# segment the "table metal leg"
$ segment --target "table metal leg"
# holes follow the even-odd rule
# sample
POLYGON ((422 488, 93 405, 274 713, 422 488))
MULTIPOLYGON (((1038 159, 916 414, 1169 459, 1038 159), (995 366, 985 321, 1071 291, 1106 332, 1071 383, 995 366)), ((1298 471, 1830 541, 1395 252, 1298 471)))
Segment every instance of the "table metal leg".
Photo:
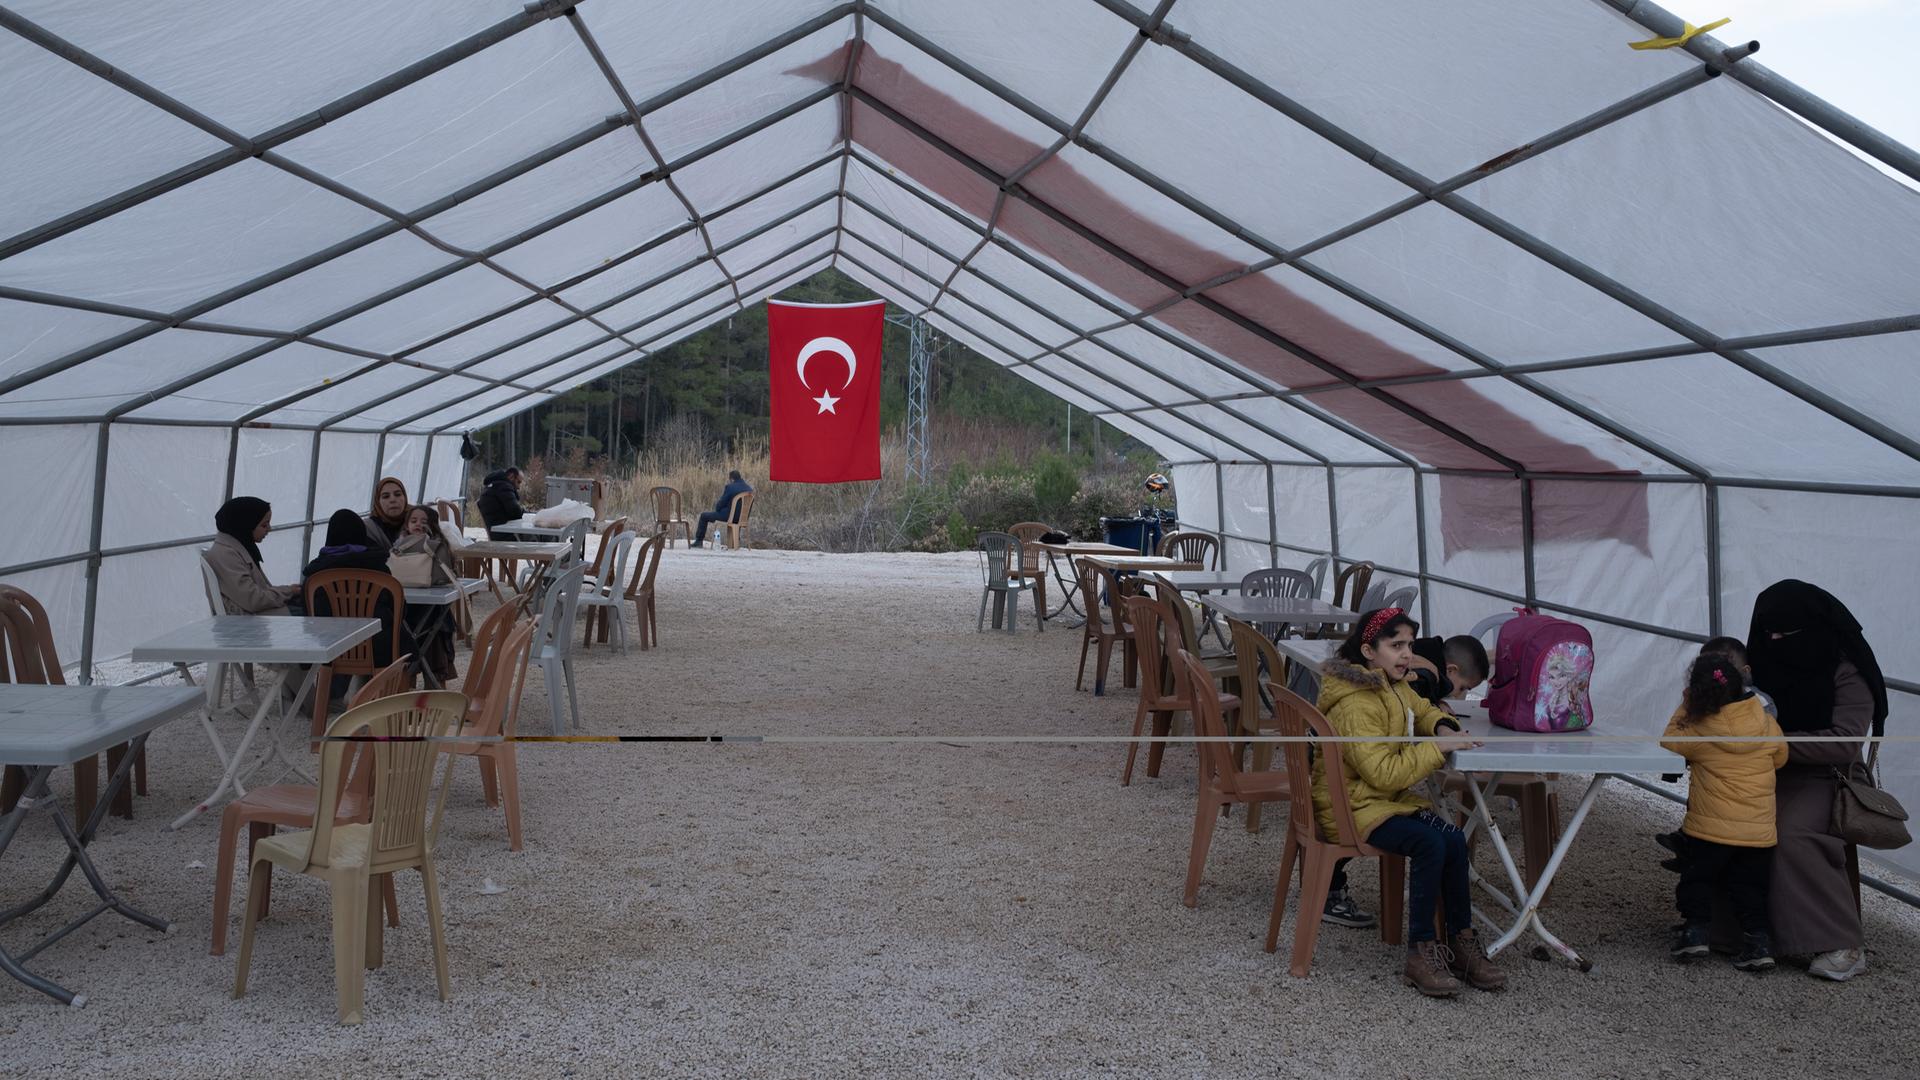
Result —
POLYGON ((1611 778, 1609 774, 1598 774, 1593 777, 1533 887, 1529 891, 1491 811, 1491 804, 1475 774, 1467 773, 1466 779, 1474 797, 1473 820, 1484 829, 1495 848, 1514 894, 1524 898, 1516 905, 1497 890, 1480 883, 1499 898, 1516 919, 1487 949, 1488 956, 1496 955, 1530 929, 1548 947, 1586 972, 1593 965, 1550 932, 1541 918, 1540 906, 1559 868, 1606 781, 1611 778))
MULTIPOLYGON (((1078 602, 1079 584, 1077 577, 1071 578, 1061 573, 1058 552, 1048 551, 1049 566, 1061 596, 1061 602, 1051 611, 1044 614, 1047 621, 1064 616, 1070 611, 1077 618, 1067 626, 1076 627, 1084 625, 1086 617, 1078 602)), ((1072 559, 1068 556, 1068 566, 1072 567, 1072 559)))
POLYGON ((0 969, 26 985, 73 1007, 84 1006, 87 996, 78 994, 23 968, 25 962, 104 912, 112 911, 164 933, 171 931, 170 921, 141 912, 118 897, 97 870, 86 849, 106 815, 112 801, 126 783, 135 758, 144 747, 147 735, 135 737, 82 828, 77 833, 56 799, 48 793, 48 780, 54 766, 35 766, 24 794, 0 827, 0 856, 4 856, 27 813, 40 808, 51 814, 56 828, 68 847, 68 854, 50 883, 33 898, 0 913, 0 926, 39 908, 59 892, 77 866, 101 902, 16 957, 0 948, 0 969))
MULTIPOLYGON (((168 828, 177 830, 221 801, 231 789, 238 797, 246 794, 245 779, 270 757, 282 755, 277 743, 271 742, 261 761, 249 766, 245 765, 248 752, 271 711, 280 704, 281 692, 287 678, 287 671, 282 667, 260 690, 260 698, 249 724, 231 755, 226 754, 208 713, 202 713, 202 722, 222 761, 222 773, 216 786, 207 797, 175 819, 168 828)), ((318 668, 309 668, 296 702, 303 697, 305 689, 313 685, 318 668)))

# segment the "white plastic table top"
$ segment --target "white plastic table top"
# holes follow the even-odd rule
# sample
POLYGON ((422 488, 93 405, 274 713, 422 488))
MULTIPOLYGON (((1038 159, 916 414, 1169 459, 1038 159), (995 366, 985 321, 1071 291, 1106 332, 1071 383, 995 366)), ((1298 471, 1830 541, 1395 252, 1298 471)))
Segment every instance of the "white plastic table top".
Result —
POLYGON ((291 617, 246 615, 213 617, 175 629, 133 649, 129 658, 137 662, 188 662, 325 664, 380 632, 378 620, 340 617, 291 617))
POLYGON ((1531 733, 1515 732, 1492 725, 1483 702, 1461 703, 1450 703, 1461 716, 1463 731, 1474 738, 1484 740, 1483 747, 1452 753, 1448 764, 1456 770, 1480 773, 1662 774, 1686 771, 1685 759, 1659 745, 1658 735, 1626 732, 1601 732, 1531 733))
POLYGON ((195 686, 165 687, 137 686, 111 687, 0 684, 0 760, 21 766, 68 765, 133 739, 203 705, 204 690, 195 686))
POLYGON ((567 542, 478 540, 453 551, 455 558, 496 558, 548 562, 564 556, 572 547, 567 542))
POLYGON ((1197 563, 1165 556, 1115 555, 1100 554, 1078 556, 1082 562, 1118 571, 1138 571, 1169 572, 1181 570, 1197 570, 1202 567, 1197 563))
POLYGON ((408 605, 431 606, 445 606, 453 604, 465 591, 463 587, 457 587, 453 585, 421 587, 407 586, 404 590, 404 600, 408 605))
POLYGON ((1202 570, 1198 571, 1171 571, 1162 575, 1179 591, 1197 592, 1213 590, 1237 590, 1248 572, 1234 573, 1202 570))
MULTIPOLYGON (((554 527, 534 525, 532 517, 523 517, 493 527, 493 532, 539 537, 559 537, 567 526, 554 527)), ((595 519, 590 522, 589 531, 599 533, 609 522, 595 519)))
POLYGON ((1322 664, 1334 655, 1341 642, 1331 638, 1284 638, 1275 642, 1276 650, 1282 655, 1317 672, 1322 664))
POLYGON ((1199 598, 1203 605, 1227 616, 1254 623, 1287 622, 1320 622, 1348 626, 1358 618, 1356 613, 1316 598, 1262 597, 1245 597, 1234 594, 1205 595, 1199 598))

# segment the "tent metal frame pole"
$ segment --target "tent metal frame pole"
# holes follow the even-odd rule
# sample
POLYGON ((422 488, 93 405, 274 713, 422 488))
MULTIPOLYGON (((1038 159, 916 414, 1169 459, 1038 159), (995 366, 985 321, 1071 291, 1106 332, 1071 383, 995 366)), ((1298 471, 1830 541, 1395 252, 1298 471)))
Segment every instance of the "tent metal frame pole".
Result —
MULTIPOLYGON (((1040 344, 1023 330, 1004 319, 989 309, 972 301, 956 290, 947 294, 1021 338, 1040 344)), ((1122 380, 1096 368, 1075 357, 1062 357, 1063 361, 1097 379, 1110 384, 1123 393, 1133 393, 1122 380)), ((1211 461, 1211 456, 1187 436, 1177 434, 1149 421, 1137 420, 1140 424, 1198 455, 1211 461)), ((933 279, 916 268, 899 261, 890 253, 870 244, 878 255, 893 261, 905 272, 922 278, 930 284, 934 283, 933 279)), ((851 252, 842 251, 839 257, 878 279, 885 280, 886 276, 862 261, 851 252)), ((958 319, 949 312, 942 312, 948 319, 989 341, 997 340, 994 335, 981 334, 974 328, 958 319)), ((1252 449, 1224 436, 1214 436, 1250 457, 1259 457, 1252 449)), ((1074 386, 1075 391, 1091 400, 1104 403, 1106 399, 1083 386, 1074 386)), ((1123 355, 1122 360, 1144 370, 1150 369, 1123 355)), ((1044 316, 1053 317, 1038 306, 1034 309, 1044 316)), ((905 231, 903 227, 882 215, 883 219, 905 231)), ((858 232, 851 232, 847 235, 859 237, 858 232)), ((1044 371, 1040 373, 1050 378, 1055 378, 1044 371)), ((877 212, 863 205, 871 214, 877 212)), ((939 248, 929 248, 937 252, 939 248)), ((977 276, 985 277, 974 271, 977 276)), ((1175 381, 1168 377, 1170 383, 1175 381)))
MULTIPOLYGON (((1868 156, 1914 180, 1920 181, 1920 154, 1764 66, 1757 64, 1729 65, 1729 73, 1742 84, 1818 126, 1868 156)), ((1681 36, 1686 22, 1659 5, 1641 0, 1605 0, 1612 7, 1658 36, 1681 36)), ((1691 54, 1709 62, 1726 48, 1709 34, 1699 34, 1681 47, 1691 54)))
POLYGON ((1432 606, 1430 590, 1427 586, 1429 579, 1429 560, 1424 475, 1417 467, 1411 470, 1414 491, 1416 527, 1416 556, 1420 588, 1421 621, 1424 626, 1432 627, 1432 606))
MULTIPOLYGON (((1236 363, 1203 351, 1149 323, 1140 327, 1202 363, 1249 386, 1265 391, 1271 390, 1259 375, 1236 363)), ((1097 306, 1117 311, 1110 301, 1003 236, 996 238, 995 244, 1030 267, 1097 306)), ((965 215, 904 182, 887 167, 872 160, 856 148, 849 151, 867 169, 967 229, 978 232, 979 226, 965 215)), ((1417 463, 1410 455, 1339 418, 1325 415, 1290 400, 1288 404, 1316 423, 1327 425, 1365 444, 1388 457, 1411 466, 1417 463)), ((1287 445, 1302 449, 1294 440, 1278 434, 1248 415, 1227 407, 1227 413, 1260 429, 1287 445)), ((1026 305, 1041 310, 1031 300, 974 269, 972 273, 997 290, 1026 305)), ((1095 338, 1093 343, 1142 367, 1103 339, 1095 338)), ((880 213, 849 193, 848 199, 871 213, 880 213)), ((882 215, 908 236, 917 235, 882 215)), ((1318 461, 1324 457, 1316 452, 1301 451, 1318 461)), ((1018 361, 1010 366, 1019 366, 1029 361, 1018 361)))
POLYGON ((1334 469, 1329 464, 1326 468, 1327 502, 1329 519, 1328 574, 1329 585, 1333 583, 1340 571, 1340 527, 1337 496, 1337 486, 1334 469))
MULTIPOLYGON (((855 77, 859 62, 864 52, 867 8, 867 0, 854 0, 854 23, 853 34, 847 50, 847 59, 840 81, 840 144, 843 148, 852 145, 852 120, 851 99, 847 92, 855 77)), ((839 160, 837 191, 844 196, 848 167, 848 156, 843 153, 839 160)), ((836 230, 844 229, 846 201, 842 196, 836 206, 836 230)), ((838 252, 840 237, 836 234, 834 252, 838 252)))
POLYGON ((1274 464, 1270 461, 1264 463, 1265 479, 1265 496, 1267 505, 1269 565, 1277 567, 1279 557, 1277 495, 1275 488, 1274 464))
MULTIPOLYGON (((469 422, 480 416, 495 412, 526 397, 549 392, 549 388, 577 376, 582 376, 574 385, 589 381, 596 376, 589 375, 604 368, 609 372, 649 358, 654 354, 649 350, 645 355, 607 367, 610 361, 620 360, 626 354, 614 353, 556 377, 517 398, 491 404, 464 414, 431 430, 431 434, 437 435, 450 430, 465 430, 469 422)), ((680 339, 674 335, 691 326, 696 330, 716 321, 727 310, 739 310, 738 305, 730 301, 666 329, 642 342, 643 350, 663 341, 670 344, 680 339)), ((831 233, 829 229, 804 239, 746 271, 744 275, 749 277, 803 250, 831 233)), ((814 258, 802 261, 780 276, 784 277, 832 257, 832 251, 827 251, 814 258)), ((470 394, 436 406, 432 412, 446 412, 482 392, 475 391, 470 394)), ((720 281, 680 303, 682 308, 726 285, 720 281)), ((501 415, 514 416, 539 403, 535 402, 501 415)), ((636 324, 634 328, 664 316, 664 310, 636 324)), ((552 365, 552 360, 528 369, 529 373, 552 365)), ((399 423, 410 423, 433 413, 424 413, 399 423)), ((743 243, 748 237, 744 237, 734 243, 743 243)))
MULTIPOLYGON (((1203 458, 1210 458, 1207 452, 1184 436, 1148 421, 1136 421, 1172 443, 1180 446, 1203 458)), ((1033 340, 1026 333, 985 307, 975 304, 957 291, 949 293, 954 299, 1018 336, 1033 340)), ((1073 358, 1065 359, 1102 382, 1110 383, 1123 392, 1130 392, 1120 380, 1073 358)), ((887 276, 868 265, 853 253, 843 250, 836 257, 882 281, 887 276)), ((983 334, 974 327, 947 311, 938 314, 986 341, 998 340, 993 335, 983 334)), ((1105 402, 1105 397, 1085 386, 1074 386, 1074 391, 1095 402, 1105 402)), ((907 264, 895 262, 905 271, 921 277, 932 285, 933 279, 907 264)), ((1252 456, 1253 451, 1227 441, 1237 449, 1252 456)), ((892 255, 875 247, 875 251, 882 257, 894 259, 892 255)))
POLYGON ((0 26, 98 77, 125 92, 229 144, 229 149, 217 152, 11 238, 0 242, 0 261, 47 242, 293 140, 561 14, 561 4, 533 2, 520 12, 314 110, 249 139, 4 7, 0 7, 0 26))
POLYGON ((1522 557, 1524 593, 1528 607, 1532 607, 1538 600, 1538 590, 1535 549, 1534 479, 1524 476, 1519 479, 1520 511, 1522 534, 1522 557))
MULTIPOLYGON (((833 231, 830 227, 797 242, 746 271, 747 275, 755 274, 831 235, 833 231)), ((781 219, 776 219, 722 246, 722 251, 736 248, 780 225, 832 197, 830 193, 781 219)), ((481 390, 438 403, 428 409, 396 422, 387 429, 394 430, 454 407, 485 391, 481 390)), ((534 373, 577 355, 598 348, 606 343, 606 338, 577 347, 558 357, 546 359, 516 374, 516 379, 528 378, 534 373)), ((641 353, 628 363, 637 363, 651 355, 647 350, 648 344, 658 339, 656 335, 627 350, 620 350, 592 361, 574 372, 599 368, 608 361, 624 356, 629 352, 641 353)), ((670 280, 707 261, 707 255, 701 255, 680 267, 667 272, 641 287, 641 291, 670 280)), ((628 332, 634 331, 667 312, 663 309, 626 328, 628 332)), ((681 302, 683 306, 725 285, 724 281, 717 285, 703 290, 692 298, 681 302)), ((544 392, 539 386, 521 395, 523 397, 544 392)), ((450 425, 431 429, 434 435, 446 430, 450 425)), ((489 406, 484 412, 498 406, 489 406)))
MULTIPOLYGON (((730 299, 663 331, 655 340, 665 339, 670 343, 706 327, 717 321, 725 313, 738 310, 737 305, 730 299)), ((541 392, 577 377, 574 385, 593 380, 606 364, 598 363, 585 369, 554 377, 539 388, 541 392)), ((435 435, 449 431, 465 429, 470 421, 480 416, 494 413, 512 402, 497 403, 469 413, 457 420, 434 430, 435 435)), ((797 265, 789 274, 829 263, 832 257, 832 252, 824 252, 814 258, 797 265)), ((517 416, 536 406, 537 402, 501 415, 501 419, 517 416)), ((722 289, 725 283, 716 283, 700 295, 722 289)), ((608 373, 616 368, 607 368, 608 373)))
POLYGON ((312 544, 317 494, 317 481, 319 470, 324 432, 317 430, 313 433, 308 476, 305 523, 302 539, 301 556, 304 560, 312 550, 312 544))
MULTIPOLYGON (((101 559, 210 543, 220 534, 209 533, 190 537, 105 548, 98 552, 101 559)), ((0 568, 0 576, 10 576, 54 567, 87 562, 95 553, 89 550, 17 564, 0 568)), ((277 533, 300 528, 302 524, 298 520, 273 524, 270 531, 277 533)))
POLYGON ((1703 492, 1704 536, 1706 562, 1708 623, 1710 631, 1717 636, 1724 632, 1724 616, 1721 589, 1722 570, 1720 552, 1721 528, 1718 485, 1710 480, 1702 485, 1703 492))
MULTIPOLYGON (((1093 345, 1159 380, 1191 394, 1198 395, 1199 391, 1168 373, 1158 370, 1107 341, 1098 338, 1089 340, 1093 345)), ((1239 421, 1316 461, 1325 462, 1325 456, 1257 419, 1230 407, 1221 409, 1239 421)), ((1000 283, 991 275, 975 269, 968 271, 993 289, 1070 331, 1076 328, 1020 292, 1000 283)), ((847 194, 846 199, 934 253, 950 259, 951 255, 925 237, 901 224, 887 212, 868 204, 857 196, 847 194)), ((1251 386, 1260 385, 1252 373, 1230 362, 1197 353, 1198 359, 1217 370, 1251 386)), ((1368 435, 1352 432, 1358 438, 1391 457, 1413 464, 1412 458, 1368 435)), ((891 259, 913 274, 925 278, 917 269, 909 267, 855 230, 848 230, 848 235, 861 239, 877 252, 891 259)), ((1060 351, 1059 358, 1066 363, 1108 378, 1070 355, 1060 351)), ((977 231, 979 227, 961 217, 955 219, 965 227, 977 231)), ((1109 378, 1118 387, 1132 396, 1141 397, 1130 388, 1109 378)), ((949 293, 985 312, 985 307, 973 303, 957 292, 949 293)), ((918 194, 913 188, 890 176, 888 177, 905 190, 918 194)), ((1045 349, 1045 343, 1016 330, 1019 334, 1045 349)), ((1003 366, 1016 368, 1033 363, 1030 359, 1003 366)), ((1169 413, 1169 419, 1178 419, 1187 424, 1192 423, 1169 413)), ((1262 457, 1247 451, 1254 458, 1262 457)))
MULTIPOLYGON (((1220 547, 1220 569, 1224 572, 1230 570, 1228 546, 1225 536, 1226 515, 1224 481, 1224 468, 1217 459, 1213 464, 1216 493, 1216 522, 1222 537, 1220 547)), ((1171 0, 1167 0, 1163 6, 1170 6, 1171 0)))
MULTIPOLYGON (((1239 314, 1199 294, 1239 278, 1289 263, 1337 291, 1429 337, 1497 375, 1498 363, 1441 335, 1423 324, 1408 323, 1406 315, 1382 308, 1380 302, 1321 269, 1303 262, 1300 257, 1512 166, 1702 84, 1716 76, 1720 68, 1712 65, 1691 69, 1579 119, 1448 180, 1420 185, 1392 171, 1389 175, 1415 189, 1419 194, 1290 252, 1240 225, 1136 164, 1083 137, 1076 140, 1086 150, 1235 237, 1269 253, 1270 259, 1181 291, 1161 306, 1183 299, 1196 299, 1218 316, 1245 325, 1239 314)), ((960 74, 1056 131, 1067 130, 1060 120, 933 43, 898 25, 889 27, 960 74)), ((1528 380, 1513 380, 1530 392, 1660 457, 1669 456, 1619 426, 1550 389, 1528 380)), ((1164 11, 1148 16, 1125 4, 1100 0, 1105 7, 1137 27, 1142 37, 1163 44, 1189 45, 1192 41, 1183 33, 1163 26, 1164 11)), ((1324 120, 1309 124, 1289 111, 1287 115, 1352 152, 1347 142, 1363 145, 1324 120)), ((1721 63, 1731 64, 1758 48, 1756 43, 1726 51, 1721 63)), ((1124 323, 1137 323, 1159 310, 1153 307, 1126 317, 1124 323)), ((1238 74, 1276 97, 1280 96, 1243 73, 1238 74)), ((1400 399, 1374 394, 1391 405, 1400 399)), ((1214 72, 1232 83, 1233 79, 1221 71, 1214 72)))
POLYGON ((99 589, 103 560, 102 553, 105 497, 108 475, 111 421, 101 419, 97 436, 88 551, 86 555, 86 582, 79 661, 78 680, 82 685, 91 685, 95 647, 99 589))

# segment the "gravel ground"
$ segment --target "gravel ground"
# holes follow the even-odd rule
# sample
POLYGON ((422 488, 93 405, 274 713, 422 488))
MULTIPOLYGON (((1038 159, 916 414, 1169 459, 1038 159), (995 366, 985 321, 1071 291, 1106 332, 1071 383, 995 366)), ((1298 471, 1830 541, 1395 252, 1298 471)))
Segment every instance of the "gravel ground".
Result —
MULTIPOLYGON (((327 893, 319 882, 280 875, 245 1000, 231 1000, 234 960, 207 955, 215 820, 166 833, 163 823, 210 785, 214 761, 196 725, 182 721, 151 739, 151 790, 133 822, 110 821, 92 849, 103 871, 135 904, 177 920, 171 936, 106 916, 36 959, 39 971, 92 995, 87 1008, 69 1011, 0 979, 0 1075, 192 1077, 660 1074, 741 1077, 872 1075, 1475 1076, 1912 1075, 1920 913, 1870 891, 1864 903, 1872 971, 1848 985, 1823 984, 1791 970, 1748 977, 1719 962, 1679 968, 1664 957, 1673 883, 1649 837, 1678 820, 1672 804, 1617 786, 1597 806, 1554 890, 1548 922, 1596 962, 1592 973, 1507 954, 1508 992, 1429 1002, 1399 985, 1399 955, 1373 932, 1325 928, 1312 978, 1298 981, 1260 947, 1282 840, 1278 812, 1257 836, 1232 823, 1218 831, 1197 910, 1179 904, 1193 810, 1193 754, 1175 747, 1161 777, 1120 787, 1118 744, 530 745, 522 750, 527 850, 507 852, 502 817, 485 807, 473 765, 456 777, 440 854, 455 996, 436 1000, 418 878, 401 878, 402 926, 388 931, 386 967, 368 976, 365 1026, 335 1025, 327 893)), ((660 574, 663 647, 645 654, 592 648, 578 662, 588 732, 1114 736, 1129 730, 1134 695, 1073 690, 1078 631, 975 635, 975 557, 673 551, 660 574)), ((41 821, 9 851, 0 905, 31 895, 60 848, 41 821)), ((83 910, 87 890, 72 883, 53 905, 3 932, 16 947, 83 910)), ((538 670, 529 679, 522 730, 548 730, 538 670)), ((1373 870, 1359 864, 1356 893, 1374 892, 1373 870)))

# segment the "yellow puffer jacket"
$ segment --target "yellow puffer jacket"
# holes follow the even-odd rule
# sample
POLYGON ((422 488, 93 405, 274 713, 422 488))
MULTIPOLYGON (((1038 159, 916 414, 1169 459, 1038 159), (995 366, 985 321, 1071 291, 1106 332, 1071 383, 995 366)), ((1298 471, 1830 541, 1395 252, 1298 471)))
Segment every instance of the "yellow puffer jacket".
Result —
MULTIPOLYGON (((1336 657, 1323 664, 1318 707, 1342 737, 1433 736, 1437 722, 1452 716, 1422 698, 1404 681, 1392 681, 1381 669, 1361 668, 1336 657)), ((1359 837, 1364 840, 1379 823, 1390 817, 1412 814, 1430 805, 1406 790, 1444 765, 1444 755, 1430 742, 1339 743, 1344 769, 1344 782, 1359 837)), ((1324 767, 1325 755, 1316 755, 1313 776, 1313 803, 1323 837, 1337 838, 1324 767)))
POLYGON ((1756 696, 1737 701, 1689 726, 1683 709, 1676 712, 1667 727, 1665 735, 1745 737, 1771 736, 1770 740, 1738 742, 1663 742, 1663 746, 1689 760, 1691 776, 1689 799, 1682 831, 1692 837, 1734 847, 1770 847, 1776 845, 1775 771, 1787 762, 1789 749, 1781 729, 1756 696))

